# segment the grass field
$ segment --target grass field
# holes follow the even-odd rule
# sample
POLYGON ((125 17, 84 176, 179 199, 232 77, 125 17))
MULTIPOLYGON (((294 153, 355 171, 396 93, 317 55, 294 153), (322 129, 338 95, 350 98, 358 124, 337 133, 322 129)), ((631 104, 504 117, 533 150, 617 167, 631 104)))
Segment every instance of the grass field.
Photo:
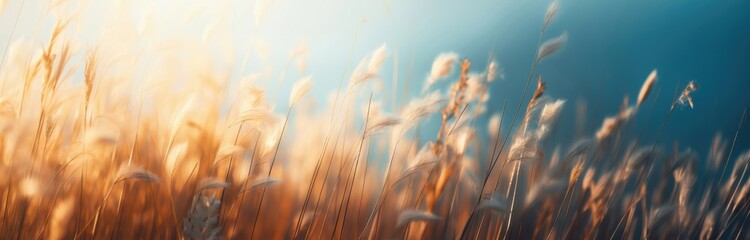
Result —
MULTIPOLYGON (((182 39, 176 44, 137 45, 138 31, 121 30, 117 35, 102 36, 90 44, 76 42, 76 15, 56 14, 54 26, 41 42, 15 41, 8 45, 0 70, 0 239, 491 239, 747 239, 750 210, 749 151, 733 148, 746 117, 743 112, 735 135, 715 137, 705 157, 665 135, 674 111, 688 111, 701 100, 699 85, 692 81, 661 89, 677 89, 670 106, 653 105, 666 118, 648 120, 661 127, 653 139, 642 138, 642 130, 631 123, 644 115, 639 108, 653 100, 659 72, 643 72, 643 88, 631 90, 621 106, 611 106, 610 118, 590 121, 601 122, 595 134, 577 139, 552 138, 560 124, 556 122, 562 111, 573 111, 566 100, 546 94, 545 78, 535 73, 538 64, 564 47, 568 33, 552 35, 544 31, 554 22, 558 2, 553 2, 540 20, 539 43, 527 79, 516 79, 525 83, 519 104, 490 104, 489 88, 502 87, 502 70, 496 59, 466 59, 454 53, 438 53, 424 83, 411 83, 423 93, 389 110, 389 95, 379 87, 379 81, 390 76, 381 70, 393 54, 386 44, 347 64, 328 104, 320 108, 308 93, 317 86, 315 76, 296 79, 287 102, 270 101, 259 81, 273 81, 252 73, 235 79, 226 69, 244 67, 245 63, 233 65, 200 50, 201 39, 182 39), (652 145, 665 139, 676 142, 670 146, 652 145), (482 117, 490 120, 485 127, 477 123, 482 117), (424 124, 429 118, 439 124, 424 124)), ((302 54, 290 54, 291 61, 303 68, 302 54)), ((65 5, 64 1, 49 5, 50 12, 65 5)))

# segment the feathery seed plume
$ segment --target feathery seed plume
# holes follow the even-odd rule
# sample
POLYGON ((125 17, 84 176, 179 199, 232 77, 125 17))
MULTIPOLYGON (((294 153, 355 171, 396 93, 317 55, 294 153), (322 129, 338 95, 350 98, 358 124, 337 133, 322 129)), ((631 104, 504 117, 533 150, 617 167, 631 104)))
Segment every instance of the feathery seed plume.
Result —
POLYGON ((657 78, 657 71, 655 68, 649 75, 646 80, 643 84, 639 93, 637 101, 636 107, 639 107, 645 100, 648 96, 657 78))
POLYGON ((675 102, 672 107, 674 109, 675 105, 679 105, 683 106, 687 104, 692 109, 694 105, 693 102, 692 96, 692 92, 696 91, 697 87, 694 81, 690 81, 683 90, 681 94, 675 102))
POLYGON ((146 182, 160 183, 159 177, 152 173, 144 169, 139 167, 129 166, 127 164, 123 164, 118 171, 116 181, 122 181, 130 179, 133 179, 146 182))
POLYGON ((400 227, 406 224, 416 221, 436 221, 440 220, 440 217, 429 212, 416 210, 406 210, 400 214, 399 215, 397 222, 397 227, 400 227))
POLYGON ((452 71, 454 66, 458 59, 458 55, 454 53, 443 53, 438 55, 434 61, 432 65, 431 71, 423 88, 423 92, 427 90, 436 82, 441 79, 450 75, 452 71))
POLYGON ((230 186, 230 184, 224 181, 214 178, 209 177, 202 180, 201 181, 195 191, 197 193, 207 190, 213 189, 217 189, 226 188, 230 186))
POLYGON ((297 103, 312 87, 311 75, 300 80, 293 85, 292 90, 289 101, 289 106, 291 107, 297 103))
POLYGON ((543 28, 546 28, 551 22, 554 18, 558 10, 559 6, 558 2, 557 0, 553 0, 551 4, 548 7, 545 16, 543 28))
POLYGON ((548 40, 541 45, 539 49, 540 49, 538 54, 537 57, 537 61, 540 62, 545 58, 551 55, 552 55, 561 49, 566 42, 567 42, 568 36, 567 32, 563 32, 561 35, 555 38, 548 40))

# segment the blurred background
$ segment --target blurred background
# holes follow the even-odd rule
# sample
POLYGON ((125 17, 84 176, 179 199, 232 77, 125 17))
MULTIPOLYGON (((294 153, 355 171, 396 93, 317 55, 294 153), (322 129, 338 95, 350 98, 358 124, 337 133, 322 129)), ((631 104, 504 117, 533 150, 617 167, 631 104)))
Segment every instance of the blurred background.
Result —
MULTIPOLYGON (((67 7, 65 11, 86 13, 74 20, 77 50, 85 50, 103 37, 118 38, 118 31, 136 31, 143 45, 186 36, 199 36, 208 53, 213 59, 212 66, 203 66, 228 72, 232 83, 254 73, 277 105, 276 112, 284 112, 292 83, 303 76, 312 75, 315 86, 311 93, 321 110, 345 75, 344 82, 358 62, 379 46, 386 43, 389 55, 376 88, 388 111, 419 96, 433 60, 440 53, 453 52, 472 61, 474 69, 484 69, 491 56, 500 63, 505 78, 492 83, 488 111, 477 125, 484 127, 490 114, 500 112, 505 101, 511 110, 518 104, 534 55, 535 46, 549 1, 402 1, 288 0, 254 1, 122 0, 118 1, 80 1, 67 7)), ((668 146, 677 141, 698 151, 701 156, 706 156, 713 136, 718 133, 731 140, 739 124, 743 109, 750 107, 750 1, 706 1, 694 0, 672 1, 621 0, 612 1, 561 0, 558 15, 543 37, 548 40, 567 30, 568 42, 560 52, 542 62, 536 72, 547 84, 549 97, 567 99, 555 137, 561 140, 593 135, 605 117, 616 114, 626 95, 633 103, 643 82, 652 69, 658 69, 659 76, 654 92, 640 113, 633 129, 651 144, 668 111, 674 95, 691 80, 695 80, 700 88, 694 93, 695 109, 680 108, 672 116, 659 142, 668 146), (585 116, 584 120, 577 120, 577 114, 585 116)), ((5 46, 23 39, 38 49, 48 37, 56 13, 50 9, 64 1, 27 0, 0 1, 0 46, 6 49, 3 64, 16 55, 5 46)), ((746 124, 739 132, 736 149, 750 149, 750 126, 746 124)), ((431 89, 445 89, 456 77, 450 77, 431 89)), ((510 120, 512 111, 507 111, 504 117, 510 120)), ((438 125, 437 115, 431 122, 438 125)))

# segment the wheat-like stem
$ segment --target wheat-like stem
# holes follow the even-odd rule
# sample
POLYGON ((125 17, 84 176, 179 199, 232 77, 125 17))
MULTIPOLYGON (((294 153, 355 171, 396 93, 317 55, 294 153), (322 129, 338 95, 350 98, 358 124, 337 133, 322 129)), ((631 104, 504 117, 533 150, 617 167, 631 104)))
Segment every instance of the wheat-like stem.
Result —
MULTIPOLYGON (((542 28, 539 35, 534 56, 535 56, 533 61, 531 67, 525 86, 510 125, 508 132, 511 131, 515 123, 520 112, 521 107, 525 98, 534 73, 537 66, 540 60, 536 57, 539 53, 542 38, 546 29, 546 23, 542 28)), ((499 159, 500 153, 502 153, 507 142, 508 138, 506 138, 503 142, 497 157, 488 168, 488 172, 485 177, 481 186, 481 191, 483 191, 496 164, 499 159)), ((469 226, 474 216, 476 208, 481 200, 479 197, 476 202, 472 205, 468 220, 465 226, 469 226)), ((460 236, 459 234, 459 239, 463 239, 466 233, 467 227, 463 227, 460 236)), ((501 169, 501 173, 504 168, 503 166, 501 169)), ((480 197, 482 194, 480 191, 480 197)))
MULTIPOLYGON (((20 16, 24 6, 25 0, 22 0, 18 11, 15 18, 8 40, 4 49, 3 55, 1 59, 0 60, 0 68, 1 70, 9 47, 12 41, 20 16)), ((0 89, 4 89, 1 86, 0 89)))
MULTIPOLYGON (((655 136, 655 143, 658 141, 666 126, 671 116, 674 111, 677 98, 677 91, 675 91, 675 99, 672 104, 667 114, 655 136)), ((647 180, 655 164, 656 163, 650 162, 647 171, 646 168, 642 168, 636 181, 636 187, 646 187, 644 184, 647 180)), ((626 211, 627 214, 634 209, 637 202, 637 198, 632 198, 630 202, 626 211)), ((624 219, 626 215, 623 215, 620 219, 616 227, 613 231, 609 239, 612 240, 624 219)), ((653 154, 656 149, 656 144, 654 144, 649 154, 653 154)), ((626 224, 625 229, 628 229, 628 224, 626 224)), ((644 235, 648 235, 645 232, 644 235)))
POLYGON ((324 141, 321 152, 312 175, 301 211, 294 228, 294 232, 291 239, 296 239, 301 226, 300 226, 305 212, 309 203, 310 197, 315 185, 316 180, 321 168, 324 157, 329 144, 334 127, 334 117, 336 113, 336 109, 340 91, 348 69, 349 67, 356 43, 359 31, 359 25, 355 31, 353 39, 343 71, 342 75, 339 80, 333 103, 334 102, 329 121, 328 132, 324 141))
MULTIPOLYGON (((219 220, 221 226, 221 219, 223 206, 225 202, 225 197, 226 189, 228 188, 222 188, 221 193, 219 209, 218 211, 219 215, 219 220)), ((229 180, 230 175, 232 166, 234 159, 234 155, 236 154, 232 154, 232 156, 230 156, 229 163, 224 175, 225 177, 225 182, 228 182, 229 180)), ((238 141, 244 125, 244 121, 242 124, 241 122, 232 144, 236 145, 238 141)), ((228 219, 228 218, 224 220, 225 223, 228 219)))
MULTIPOLYGON (((372 92, 370 96, 366 115, 364 125, 362 136, 359 145, 358 150, 356 153, 354 164, 352 166, 353 170, 350 170, 351 177, 347 177, 344 190, 344 195, 347 195, 346 199, 346 203, 342 202, 339 206, 338 213, 334 225, 333 236, 336 236, 336 232, 338 225, 338 221, 343 211, 343 215, 341 235, 343 235, 344 229, 345 224, 346 226, 346 221, 349 204, 354 186, 354 180, 356 179, 356 175, 359 168, 359 162, 363 145, 367 135, 367 131, 369 122, 370 113, 372 102, 372 92), (349 193, 350 194, 346 194, 346 188, 350 188, 349 193), (350 180, 352 184, 348 187, 350 180)), ((343 236, 339 236, 340 239, 343 236)))
POLYGON ((559 218, 564 205, 567 198, 568 200, 568 206, 566 209, 564 216, 567 216, 571 203, 572 203, 578 181, 580 178, 580 174, 583 170, 583 166, 585 165, 585 158, 581 155, 578 160, 579 162, 577 166, 574 166, 574 172, 571 180, 566 188, 566 192, 560 205, 553 221, 550 227, 549 232, 545 238, 547 240, 551 237, 552 232, 553 232, 559 218), (568 195, 570 198, 568 199, 568 195))
MULTIPOLYGON (((293 103, 289 108, 286 117, 282 126, 281 132, 278 138, 275 148, 274 154, 272 159, 270 165, 269 169, 265 177, 270 177, 272 170, 273 170, 275 161, 280 147, 281 141, 283 137, 289 117, 294 106, 293 103)), ((255 216, 255 218, 251 232, 251 239, 255 235, 255 231, 257 227, 258 220, 262 209, 265 194, 267 187, 262 185, 262 190, 257 210, 255 216)))
MULTIPOLYGON (((738 191, 743 180, 748 167, 749 163, 745 163, 740 179, 737 182, 737 187, 732 190, 732 194, 730 198, 722 212, 722 215, 726 214, 730 206, 734 200, 738 191)), ((746 116, 747 110, 748 109, 744 109, 738 126, 733 141, 732 146, 730 149, 729 155, 727 157, 727 165, 731 156, 734 145, 738 136, 738 134, 746 116)), ((732 220, 726 224, 725 224, 717 238, 720 239, 729 227, 732 220)), ((722 170, 722 179, 725 171, 722 170)), ((726 164, 724 169, 726 171, 726 164)))
MULTIPOLYGON (((235 220, 232 227, 233 231, 236 231, 236 226, 239 221, 240 217, 240 213, 242 212, 242 208, 244 201, 245 191, 240 191, 235 199, 239 198, 239 205, 237 209, 237 213, 235 217, 235 220)), ((246 175, 244 183, 242 185, 242 190, 246 189, 249 182, 251 173, 253 168, 251 167, 250 166, 246 175)), ((258 135, 256 138, 252 154, 253 154, 253 158, 251 159, 255 159, 255 157, 254 157, 256 153, 258 144, 260 139, 261 133, 258 133, 258 135)), ((254 160, 249 164, 254 164, 255 160, 254 160)), ((231 208, 229 212, 232 212, 231 208)))

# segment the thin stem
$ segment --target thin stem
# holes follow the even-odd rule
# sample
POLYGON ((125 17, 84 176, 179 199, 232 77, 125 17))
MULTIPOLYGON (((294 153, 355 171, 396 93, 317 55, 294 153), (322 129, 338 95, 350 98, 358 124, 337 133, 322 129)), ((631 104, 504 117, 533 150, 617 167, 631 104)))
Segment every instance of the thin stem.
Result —
MULTIPOLYGON (((289 109, 280 133, 279 138, 277 142, 275 151, 269 169, 267 173, 267 177, 269 177, 273 169, 274 165, 283 136, 290 115, 294 105, 292 105, 289 109)), ((253 237, 258 221, 259 216, 261 212, 263 202, 266 190, 266 186, 264 184, 261 195, 260 202, 258 206, 258 209, 256 213, 250 237, 251 238, 253 237)))
POLYGON ((26 0, 22 0, 17 14, 11 31, 9 36, 8 41, 5 47, 2 59, 0 59, 0 68, 1 70, 6 56, 13 37, 23 8, 25 1, 26 0))
MULTIPOLYGON (((534 59, 525 85, 524 90, 518 104, 506 136, 508 136, 514 125, 520 112, 524 100, 528 92, 529 86, 532 80, 533 75, 537 66, 539 62, 537 58, 540 48, 542 38, 546 29, 546 25, 544 25, 541 30, 538 39, 534 56, 534 59)), ((488 172, 485 177, 481 188, 480 197, 484 189, 494 168, 497 163, 502 152, 507 143, 508 139, 509 138, 505 138, 499 152, 497 157, 488 168, 488 172)), ((467 229, 475 213, 476 208, 479 204, 481 200, 481 196, 472 206, 467 222, 464 226, 460 235, 459 234, 459 239, 463 239, 467 229)), ((501 169, 501 175, 503 170, 505 168, 501 169)))
MULTIPOLYGON (((359 160, 361 159, 361 151, 365 140, 367 136, 367 130, 369 122, 370 110, 372 102, 372 92, 370 96, 367 113, 365 120, 364 127, 362 135, 354 165, 352 166, 353 170, 353 176, 350 178, 348 176, 344 190, 344 194, 346 195, 346 190, 349 184, 349 178, 351 181, 351 187, 347 198, 346 203, 343 207, 343 215, 342 228, 341 235, 343 235, 343 229, 346 223, 348 208, 354 186, 354 180, 356 179, 356 175, 359 168, 358 167, 359 160)), ((338 226, 338 220, 342 209, 340 205, 335 224, 333 234, 335 237, 336 233, 336 229, 338 226)))
MULTIPOLYGON (((225 182, 228 182, 231 169, 235 154, 232 154, 232 156, 230 156, 229 163, 225 173, 225 182)), ((225 193, 227 188, 222 188, 220 200, 219 209, 219 215, 221 215, 223 206, 224 205, 225 193)), ((236 145, 243 128, 245 122, 241 122, 239 127, 234 139, 233 144, 234 145, 236 145)), ((221 216, 217 217, 221 222, 221 216)), ((225 219, 224 222, 225 222, 229 219, 225 219)))
POLYGON ((292 239, 296 239, 301 226, 300 226, 303 219, 304 213, 307 208, 313 190, 315 185, 315 180, 316 180, 322 165, 322 160, 324 159, 327 148, 333 132, 334 127, 333 123, 340 91, 348 69, 351 62, 351 58, 353 54, 356 42, 358 36, 359 28, 356 28, 355 32, 345 66, 339 81, 336 93, 334 99, 333 106, 331 114, 329 121, 329 130, 324 141, 323 148, 317 161, 315 169, 308 188, 303 206, 301 210, 294 228, 294 233, 292 239))
MULTIPOLYGON (((250 175, 252 171, 252 165, 255 161, 250 162, 251 166, 248 170, 245 181, 244 182, 242 186, 242 190, 239 194, 239 205, 236 214, 235 220, 233 224, 233 231, 236 231, 236 226, 239 221, 240 214, 244 201, 245 191, 244 191, 247 187, 248 182, 249 184, 250 175)), ((261 134, 259 132, 255 142, 253 150, 253 160, 257 149, 257 148, 261 134)))

